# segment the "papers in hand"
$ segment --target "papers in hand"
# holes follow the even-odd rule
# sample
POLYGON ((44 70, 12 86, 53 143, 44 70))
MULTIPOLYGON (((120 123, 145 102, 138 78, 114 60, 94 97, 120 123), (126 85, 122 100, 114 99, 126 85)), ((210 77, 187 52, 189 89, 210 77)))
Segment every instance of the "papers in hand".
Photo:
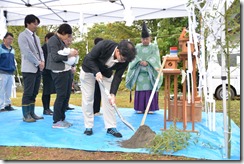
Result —
MULTIPOLYGON (((64 48, 63 50, 59 50, 58 53, 60 55, 64 56, 68 56, 70 54, 71 50, 70 48, 64 48)), ((73 50, 73 49, 72 48, 72 50, 73 50)))
MULTIPOLYGON (((69 57, 67 61, 62 61, 65 63, 72 66, 72 65, 77 64, 79 60, 79 56, 75 57, 69 57)), ((71 53, 70 52, 74 50, 73 48, 64 48, 63 50, 59 50, 58 53, 58 54, 63 56, 67 56, 71 53)))

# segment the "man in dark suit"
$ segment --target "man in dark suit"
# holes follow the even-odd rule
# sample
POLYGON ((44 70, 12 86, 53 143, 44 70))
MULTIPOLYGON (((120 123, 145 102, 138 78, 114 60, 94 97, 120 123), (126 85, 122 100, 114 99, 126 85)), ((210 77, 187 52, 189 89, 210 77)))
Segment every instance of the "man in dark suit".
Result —
MULTIPOLYGON (((51 71, 47 69, 46 68, 46 63, 45 61, 45 63, 45 67, 42 73, 43 87, 42 98, 43 110, 44 108, 43 113, 45 115, 53 115, 53 111, 50 108, 50 104, 51 94, 52 94, 56 93, 53 81, 51 75, 51 71)), ((55 34, 52 32, 50 32, 46 34, 45 38, 45 42, 42 47, 44 55, 45 60, 46 61, 47 61, 48 52, 47 49, 47 45, 49 38, 50 38, 55 34)))
POLYGON ((23 121, 28 122, 34 122, 39 119, 43 119, 43 117, 39 117, 34 113, 36 97, 38 93, 40 85, 41 79, 41 72, 44 68, 45 61, 39 38, 35 33, 40 22, 39 18, 34 15, 31 14, 26 16, 24 22, 26 29, 22 32, 19 34, 18 41, 19 46, 21 53, 21 71, 22 73, 24 86, 24 90, 22 98, 22 105, 23 121))
POLYGON ((112 105, 116 104, 115 103, 115 96, 117 92, 119 86, 122 79, 122 76, 127 67, 129 62, 135 58, 136 52, 134 45, 130 42, 125 40, 121 41, 119 44, 114 42, 110 40, 103 40, 96 44, 93 48, 85 57, 82 64, 82 68, 80 72, 81 87, 82 95, 82 107, 84 119, 85 129, 86 127, 84 134, 89 135, 93 134, 92 128, 94 123, 93 104, 94 96, 95 80, 102 81, 104 85, 110 92, 110 96, 108 97, 104 90, 101 90, 103 115, 104 117, 105 129, 107 129, 107 133, 112 135, 116 137, 122 137, 121 133, 118 132, 116 128, 116 118, 115 111, 112 105), (116 71, 113 73, 114 69, 116 71))
MULTIPOLYGON (((95 84, 94 99, 93 107, 93 111, 95 116, 97 115, 101 115, 103 113, 100 113, 101 98, 100 87, 99 89, 99 84, 96 80, 95 84)), ((99 41, 103 40, 103 38, 98 37, 94 39, 94 45, 96 45, 99 41)))

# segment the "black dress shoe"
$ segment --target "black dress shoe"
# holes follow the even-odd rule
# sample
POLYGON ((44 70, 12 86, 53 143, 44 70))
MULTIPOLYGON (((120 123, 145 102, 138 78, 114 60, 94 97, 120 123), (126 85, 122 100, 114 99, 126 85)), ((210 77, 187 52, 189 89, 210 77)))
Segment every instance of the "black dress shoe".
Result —
POLYGON ((86 131, 85 129, 84 134, 88 135, 92 135, 93 133, 92 128, 86 128, 86 131))
POLYGON ((53 111, 51 109, 47 109, 43 111, 43 114, 46 115, 53 115, 53 111))
POLYGON ((11 111, 16 110, 10 105, 6 106, 4 109, 7 111, 11 111))
POLYGON ((76 108, 72 108, 68 106, 66 109, 67 110, 74 110, 76 108))

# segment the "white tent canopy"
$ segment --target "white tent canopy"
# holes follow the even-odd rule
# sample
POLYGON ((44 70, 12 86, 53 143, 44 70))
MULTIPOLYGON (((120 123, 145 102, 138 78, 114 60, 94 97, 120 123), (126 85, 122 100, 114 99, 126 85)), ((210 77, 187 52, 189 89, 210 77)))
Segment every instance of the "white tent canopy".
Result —
POLYGON ((0 9, 2 9, 7 19, 7 25, 20 26, 24 26, 24 20, 25 16, 29 14, 33 14, 37 16, 41 21, 40 25, 57 25, 66 22, 72 25, 87 23, 111 22, 120 21, 130 21, 130 25, 133 20, 140 20, 162 18, 178 17, 182 17, 187 16, 187 12, 185 7, 188 0, 0 0, 0 9))

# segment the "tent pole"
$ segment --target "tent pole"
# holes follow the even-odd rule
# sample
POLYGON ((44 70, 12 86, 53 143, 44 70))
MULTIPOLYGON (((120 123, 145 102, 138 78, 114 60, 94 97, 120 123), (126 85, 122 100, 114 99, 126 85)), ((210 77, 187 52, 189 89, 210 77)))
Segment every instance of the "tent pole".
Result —
MULTIPOLYGON (((227 139, 228 145, 228 152, 227 157, 230 158, 231 156, 231 141, 230 143, 231 139, 231 120, 230 113, 231 115, 230 108, 230 103, 231 99, 230 90, 230 61, 229 44, 229 40, 227 37, 226 42, 227 60, 228 79, 228 106, 227 110, 228 116, 228 128, 227 126, 228 131, 227 135, 228 135, 227 139)), ((225 33, 227 36, 228 32, 228 27, 229 29, 228 25, 227 14, 225 14, 225 33)), ((227 10, 227 2, 225 2, 224 9, 225 7, 225 13, 227 10)))
MULTIPOLYGON (((221 49, 221 71, 222 87, 222 92, 223 102, 222 100, 223 106, 223 115, 224 129, 224 133, 225 149, 225 154, 227 157, 228 153, 228 137, 227 120, 226 103, 226 78, 227 80, 226 73, 226 69, 225 71, 226 65, 225 61, 226 63, 225 53, 224 55, 225 50, 223 49, 221 49)), ((226 18, 222 17, 222 28, 221 32, 222 34, 221 41, 224 46, 225 44, 225 37, 226 39, 225 32, 225 19, 226 18)), ((225 14, 225 10, 223 7, 222 12, 223 16, 225 14)))

